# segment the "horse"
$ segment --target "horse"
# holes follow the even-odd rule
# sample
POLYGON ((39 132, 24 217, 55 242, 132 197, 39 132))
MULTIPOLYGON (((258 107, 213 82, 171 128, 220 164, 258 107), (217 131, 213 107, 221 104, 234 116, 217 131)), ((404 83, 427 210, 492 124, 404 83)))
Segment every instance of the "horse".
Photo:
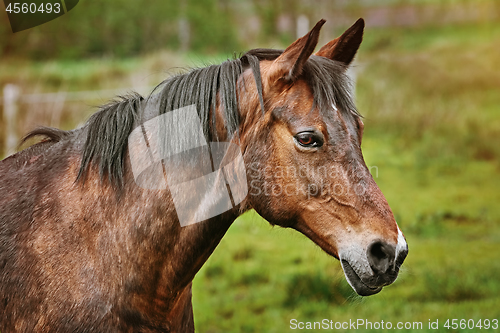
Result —
POLYGON ((51 128, 37 128, 24 138, 42 137, 41 141, 0 161, 0 332, 194 332, 194 323, 191 299, 192 280, 212 253, 235 219, 252 208, 272 225, 295 229, 310 239, 328 254, 339 260, 348 282, 357 294, 364 296, 376 294, 395 280, 408 251, 407 243, 386 200, 371 175, 363 159, 361 148, 364 124, 351 96, 351 84, 346 73, 362 41, 364 21, 360 19, 340 36, 314 52, 324 20, 320 20, 311 31, 283 50, 255 49, 220 64, 194 69, 167 78, 146 97, 136 94, 122 96, 103 106, 80 128, 68 131, 51 128), (198 139, 193 145, 186 140, 186 131, 198 139), (195 126, 185 131, 188 122, 195 126))

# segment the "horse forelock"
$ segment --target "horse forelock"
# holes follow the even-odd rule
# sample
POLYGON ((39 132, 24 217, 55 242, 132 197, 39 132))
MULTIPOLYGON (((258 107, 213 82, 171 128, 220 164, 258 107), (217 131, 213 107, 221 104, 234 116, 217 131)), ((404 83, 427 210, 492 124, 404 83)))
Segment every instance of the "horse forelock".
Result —
MULTIPOLYGON (((305 64, 302 73, 297 79, 305 81, 312 91, 315 106, 326 116, 331 112, 332 108, 340 111, 342 115, 350 119, 353 117, 361 117, 354 103, 352 96, 352 83, 346 72, 346 66, 342 63, 319 56, 312 55, 305 64)), ((282 50, 268 49, 255 49, 247 52, 244 56, 251 56, 255 57, 261 61, 263 60, 272 61, 279 57, 283 52, 282 50)), ((260 81, 260 73, 258 81, 260 81)))

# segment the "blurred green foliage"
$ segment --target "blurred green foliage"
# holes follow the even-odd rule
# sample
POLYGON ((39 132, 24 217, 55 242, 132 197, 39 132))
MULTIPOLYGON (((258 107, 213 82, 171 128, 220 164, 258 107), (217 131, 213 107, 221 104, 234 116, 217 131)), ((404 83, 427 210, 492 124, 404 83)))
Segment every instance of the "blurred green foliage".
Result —
POLYGON ((384 30, 377 30, 367 33, 366 43, 360 53, 361 67, 358 84, 359 106, 371 126, 368 131, 390 132, 397 136, 399 148, 403 150, 412 147, 418 150, 422 156, 415 163, 422 165, 437 158, 446 162, 451 166, 457 162, 457 157, 484 160, 494 160, 500 158, 500 120, 498 107, 500 103, 499 85, 500 81, 500 46, 499 42, 500 24, 483 24, 481 25, 458 25, 435 28, 400 29, 396 31, 384 30), (390 86, 390 95, 386 92, 390 86))
POLYGON ((322 17, 329 21, 330 28, 338 32, 346 24, 362 16, 370 19, 370 23, 376 26, 405 25, 405 17, 412 26, 441 24, 445 22, 439 22, 440 12, 446 12, 448 21, 479 21, 483 19, 491 21, 500 16, 500 5, 493 0, 351 0, 318 0, 310 1, 288 0, 211 0, 181 1, 167 0, 144 4, 129 0, 116 0, 100 1, 80 0, 77 6, 65 15, 47 23, 12 35, 6 12, 0 13, 0 57, 20 57, 37 60, 44 59, 80 59, 91 56, 96 57, 108 56, 121 57, 144 54, 163 49, 208 53, 220 52, 233 53, 258 42, 263 46, 275 46, 280 43, 289 43, 296 37, 297 19, 301 16, 307 17, 311 23, 322 17), (463 15, 472 6, 476 9, 470 19, 463 15), (400 17, 395 22, 393 17, 400 17))
POLYGON ((6 14, 2 13, 0 23, 0 56, 19 56, 34 59, 56 58, 61 59, 78 59, 91 56, 110 56, 121 57, 150 52, 164 48, 176 49, 180 47, 179 32, 179 19, 184 18, 189 21, 189 49, 198 52, 233 52, 238 49, 239 44, 234 33, 231 9, 223 0, 202 0, 182 2, 170 0, 157 2, 153 4, 145 3, 138 6, 138 2, 119 0, 96 1, 81 0, 76 8, 56 20, 25 31, 12 34, 6 14))

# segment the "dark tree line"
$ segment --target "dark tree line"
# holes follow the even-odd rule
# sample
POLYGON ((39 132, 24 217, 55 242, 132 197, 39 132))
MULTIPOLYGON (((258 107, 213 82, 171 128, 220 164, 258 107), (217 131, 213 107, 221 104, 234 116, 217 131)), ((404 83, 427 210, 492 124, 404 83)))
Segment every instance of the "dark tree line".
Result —
POLYGON ((234 28, 235 20, 233 11, 227 0, 165 1, 144 2, 124 0, 88 1, 82 0, 74 9, 61 17, 40 26, 13 34, 10 27, 6 12, 0 13, 0 56, 14 57, 21 56, 31 58, 73 58, 108 55, 115 56, 133 55, 167 47, 173 49, 178 49, 183 45, 192 50, 202 52, 218 51, 231 52, 240 46, 234 28))
MULTIPOLYGON (((34 59, 45 59, 64 58, 75 59, 92 56, 130 56, 165 48, 206 53, 215 52, 227 54, 241 51, 258 44, 271 46, 286 45, 296 38, 299 19, 307 16, 309 28, 321 18, 327 19, 328 23, 323 30, 330 29, 325 35, 333 36, 341 32, 362 15, 372 27, 389 25, 402 26, 412 23, 405 17, 418 18, 414 24, 445 24, 442 13, 450 20, 450 14, 456 6, 466 9, 468 4, 475 4, 472 0, 450 3, 444 0, 429 1, 425 0, 275 0, 166 0, 150 1, 116 0, 81 0, 75 8, 61 17, 40 26, 13 34, 9 25, 7 14, 0 4, 0 57, 24 57, 34 59)), ((499 4, 493 0, 485 0, 483 7, 492 9, 486 14, 500 13, 499 4)))

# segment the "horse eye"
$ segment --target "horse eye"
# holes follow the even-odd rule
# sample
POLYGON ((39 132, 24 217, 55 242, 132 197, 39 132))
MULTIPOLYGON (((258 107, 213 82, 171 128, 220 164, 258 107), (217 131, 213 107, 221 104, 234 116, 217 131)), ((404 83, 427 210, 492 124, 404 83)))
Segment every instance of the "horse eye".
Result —
POLYGON ((322 144, 321 140, 317 138, 313 132, 300 132, 302 133, 298 133, 295 137, 296 142, 300 145, 304 147, 310 148, 313 147, 320 147, 322 144))

